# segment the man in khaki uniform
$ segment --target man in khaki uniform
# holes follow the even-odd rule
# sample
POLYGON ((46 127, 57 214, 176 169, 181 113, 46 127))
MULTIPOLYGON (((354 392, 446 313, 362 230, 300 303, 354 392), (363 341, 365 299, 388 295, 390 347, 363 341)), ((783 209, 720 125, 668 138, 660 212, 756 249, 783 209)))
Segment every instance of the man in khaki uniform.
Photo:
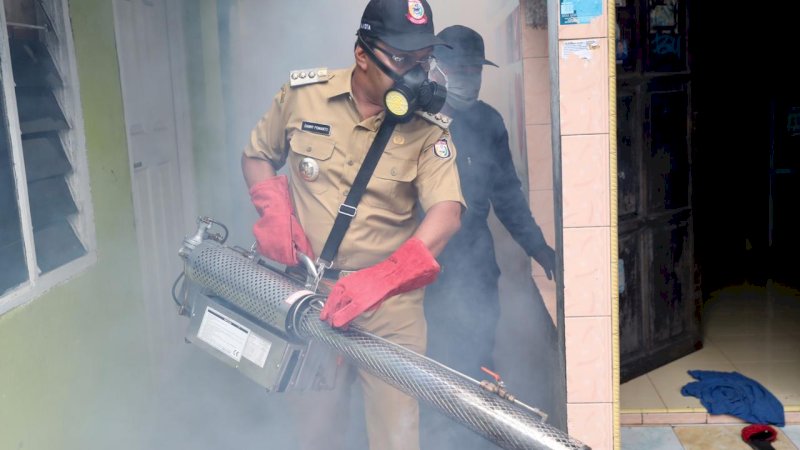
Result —
MULTIPOLYGON (((261 253, 279 263, 297 265, 297 251, 313 257, 319 255, 355 177, 381 124, 393 118, 385 111, 384 94, 399 81, 398 77, 429 64, 433 46, 442 44, 434 35, 431 8, 425 0, 371 0, 365 9, 358 34, 354 66, 340 70, 319 69, 293 72, 289 83, 278 92, 271 107, 253 131, 242 158, 243 173, 260 218, 253 228, 261 253), (276 170, 288 163, 290 177, 276 176, 276 170)), ((441 115, 419 113, 396 125, 329 270, 324 271, 335 283, 320 317, 335 326, 354 325, 423 354, 426 346, 426 325, 423 310, 423 287, 435 279, 440 267, 434 258, 460 226, 460 216, 464 206, 455 161, 455 150, 447 130, 449 119, 441 115), (416 210, 417 201, 426 214, 420 223, 416 210)), ((372 450, 419 450, 417 401, 365 372, 358 371, 364 395, 369 443, 372 450)), ((350 381, 356 372, 348 365, 336 377, 337 390, 302 394, 304 431, 298 436, 302 449, 344 449, 350 381)))

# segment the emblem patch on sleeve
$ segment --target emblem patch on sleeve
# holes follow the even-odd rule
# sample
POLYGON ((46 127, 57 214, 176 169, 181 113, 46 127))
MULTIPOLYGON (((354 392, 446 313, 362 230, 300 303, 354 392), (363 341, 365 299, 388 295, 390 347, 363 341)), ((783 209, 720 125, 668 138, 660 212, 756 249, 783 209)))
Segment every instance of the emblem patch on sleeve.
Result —
POLYGON ((451 152, 449 148, 448 141, 445 139, 439 139, 434 145, 434 154, 440 158, 445 159, 451 157, 451 152))

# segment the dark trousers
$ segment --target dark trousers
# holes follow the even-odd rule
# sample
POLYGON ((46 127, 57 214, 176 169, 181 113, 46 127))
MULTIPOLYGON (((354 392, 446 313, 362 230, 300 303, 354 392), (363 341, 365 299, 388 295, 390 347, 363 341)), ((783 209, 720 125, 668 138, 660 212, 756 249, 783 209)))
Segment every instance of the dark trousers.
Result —
MULTIPOLYGON (((499 310, 498 278, 489 272, 455 273, 444 271, 435 284, 427 287, 425 293, 425 313, 428 326, 428 347, 427 356, 478 381, 491 378, 480 368, 484 366, 493 371, 493 353, 499 310)), ((479 450, 500 448, 478 434, 437 411, 421 404, 420 413, 420 437, 422 450, 479 450)))

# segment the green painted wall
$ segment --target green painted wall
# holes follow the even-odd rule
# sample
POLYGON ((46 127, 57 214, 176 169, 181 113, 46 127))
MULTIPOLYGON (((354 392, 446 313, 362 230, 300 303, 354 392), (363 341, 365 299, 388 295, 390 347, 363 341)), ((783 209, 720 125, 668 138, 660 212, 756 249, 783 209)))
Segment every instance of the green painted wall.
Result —
POLYGON ((148 425, 144 412, 149 404, 150 380, 142 331, 144 323, 133 213, 131 186, 113 22, 112 2, 108 0, 70 0, 70 13, 76 50, 98 244, 98 262, 88 271, 37 299, 0 317, 0 449, 49 450, 142 449, 148 425))

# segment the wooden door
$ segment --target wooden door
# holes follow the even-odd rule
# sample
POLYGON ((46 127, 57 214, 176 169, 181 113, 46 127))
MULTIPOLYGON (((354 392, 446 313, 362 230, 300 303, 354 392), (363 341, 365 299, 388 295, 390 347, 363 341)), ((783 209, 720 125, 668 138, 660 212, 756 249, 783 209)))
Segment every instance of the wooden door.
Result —
POLYGON ((619 248, 620 278, 620 337, 621 381, 624 382, 701 348, 699 305, 699 280, 695 272, 693 220, 691 198, 691 73, 687 58, 686 37, 688 33, 684 0, 617 0, 617 50, 618 94, 617 113, 619 248))

